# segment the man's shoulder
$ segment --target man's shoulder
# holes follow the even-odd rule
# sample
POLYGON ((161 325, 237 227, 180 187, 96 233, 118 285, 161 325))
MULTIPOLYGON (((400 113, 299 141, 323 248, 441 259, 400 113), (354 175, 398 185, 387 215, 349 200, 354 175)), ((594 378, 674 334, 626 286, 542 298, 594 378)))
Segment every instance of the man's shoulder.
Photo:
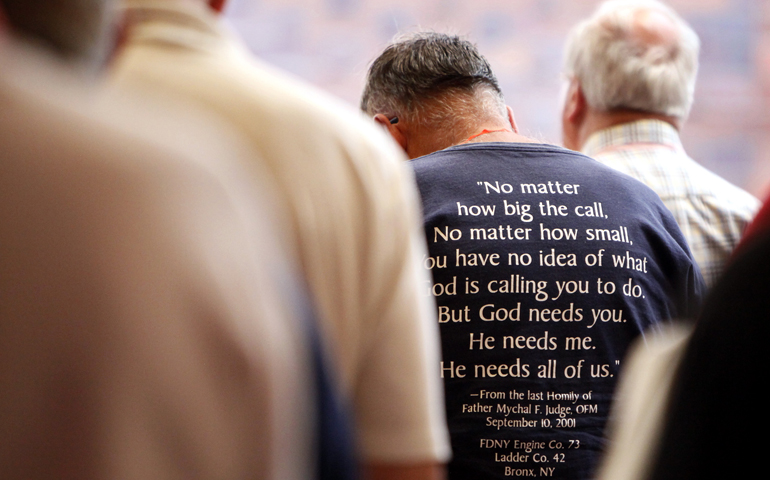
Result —
POLYGON ((543 143, 488 142, 475 143, 459 144, 412 160, 411 163, 415 169, 427 169, 439 165, 448 165, 474 162, 478 160, 494 159, 510 163, 510 168, 526 168, 531 165, 539 165, 546 168, 554 167, 553 161, 564 162, 563 165, 567 170, 589 168, 607 172, 616 172, 582 153, 551 144, 543 143))
MULTIPOLYGON (((253 58, 248 67, 257 81, 253 87, 276 101, 280 102, 281 109, 272 111, 271 114, 287 119, 300 128, 308 129, 305 134, 296 135, 297 141, 304 141, 303 137, 317 140, 323 138, 350 146, 357 144, 374 144, 379 149, 383 149, 392 155, 394 144, 375 124, 362 113, 343 101, 295 76, 267 65, 259 59, 253 58), (322 134, 317 136, 310 134, 316 132, 322 134)), ((397 156, 402 159, 400 151, 397 156)))
POLYGON ((691 159, 690 170, 692 174, 692 182, 695 187, 700 186, 699 195, 707 200, 711 204, 718 209, 738 216, 747 217, 746 221, 750 220, 760 207, 761 203, 758 199, 748 192, 691 159))
POLYGON ((477 173, 493 173, 501 175, 514 174, 521 183, 528 183, 546 175, 558 175, 563 178, 571 177, 582 179, 591 184, 602 184, 609 188, 619 189, 640 194, 645 198, 658 198, 646 185, 634 178, 607 166, 581 153, 554 145, 541 143, 506 143, 500 142, 459 145, 415 159, 410 162, 419 181, 427 181, 436 176, 445 176, 449 177, 477 173))
POLYGON ((733 215, 751 218, 760 206, 759 200, 749 193, 694 160, 682 150, 672 150, 663 145, 641 145, 637 147, 631 145, 618 152, 601 153, 596 156, 598 161, 629 175, 641 181, 652 188, 665 201, 678 198, 694 200, 710 209, 718 210, 733 215))
POLYGON ((216 49, 194 48, 185 55, 164 45, 165 36, 152 42, 129 38, 126 47, 115 63, 112 73, 112 85, 121 89, 138 89, 145 93, 154 91, 187 102, 192 101, 204 108, 215 112, 235 128, 263 157, 276 170, 291 170, 299 174, 313 172, 326 177, 337 174, 380 169, 386 171, 403 160, 403 155, 375 125, 352 107, 289 73, 280 70, 253 56, 237 37, 223 31, 216 35, 216 49))
POLYGON ((258 143, 258 147, 268 163, 280 162, 282 171, 292 170, 296 173, 295 180, 316 182, 324 180, 345 183, 346 188, 352 182, 365 186, 357 192, 369 195, 383 191, 402 183, 406 157, 392 139, 370 119, 347 103, 292 75, 272 67, 255 58, 251 58, 239 67, 253 80, 249 86, 251 103, 244 104, 238 123, 249 122, 249 137, 258 143))
POLYGON ((75 169, 96 159, 105 164, 120 164, 120 158, 130 157, 135 148, 140 148, 148 141, 139 132, 141 123, 136 123, 124 117, 120 109, 113 109, 108 104, 99 102, 86 90, 84 80, 65 68, 54 63, 46 64, 45 54, 19 45, 20 50, 32 56, 28 62, 13 58, 12 72, 2 79, 2 87, 5 99, 2 106, 4 113, 2 134, 8 139, 2 144, 6 151, 20 147, 19 154, 28 156, 33 160, 48 161, 54 168, 53 158, 68 157, 67 164, 69 168, 75 169), (118 146, 124 141, 133 145, 134 149, 124 150, 118 146), (39 150, 38 156, 22 150, 26 148, 35 148, 39 150), (43 151, 48 158, 44 159, 43 151))
POLYGON ((6 153, 6 158, 13 158, 35 168, 38 180, 47 178, 59 185, 66 185, 68 176, 89 175, 94 181, 111 178, 138 184, 159 176, 192 177, 210 185, 237 179, 234 169, 242 149, 223 128, 200 116, 170 114, 161 106, 132 95, 94 95, 94 86, 75 74, 69 65, 60 65, 37 49, 20 44, 2 52, 5 61, 13 62, 0 80, 0 88, 3 92, 2 108, 4 112, 1 147, 6 153))

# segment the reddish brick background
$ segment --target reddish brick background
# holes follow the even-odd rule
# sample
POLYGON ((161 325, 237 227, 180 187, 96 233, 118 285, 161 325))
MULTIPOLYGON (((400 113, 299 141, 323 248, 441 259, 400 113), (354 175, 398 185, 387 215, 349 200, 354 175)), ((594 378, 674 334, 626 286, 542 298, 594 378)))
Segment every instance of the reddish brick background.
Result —
MULTIPOLYGON (((589 0, 235 0, 228 12, 228 18, 256 54, 268 62, 291 72, 353 104, 357 104, 368 64, 396 33, 427 29, 463 34, 475 42, 492 64, 523 133, 551 143, 560 143, 559 120, 559 98, 562 49, 567 32, 574 23, 590 14, 600 2, 589 0)), ((683 142, 690 155, 709 168, 763 198, 770 182, 770 0, 670 0, 670 4, 692 25, 702 39, 701 63, 694 107, 683 133, 683 142)))

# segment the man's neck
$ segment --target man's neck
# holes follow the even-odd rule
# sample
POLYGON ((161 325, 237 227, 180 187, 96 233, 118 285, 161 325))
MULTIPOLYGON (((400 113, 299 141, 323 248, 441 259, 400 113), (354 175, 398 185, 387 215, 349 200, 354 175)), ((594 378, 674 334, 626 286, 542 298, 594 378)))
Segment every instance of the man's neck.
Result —
POLYGON ((510 123, 496 122, 481 122, 478 124, 464 129, 456 137, 451 145, 460 145, 468 143, 502 142, 523 143, 537 143, 536 141, 519 134, 515 131, 510 123))
POLYGON ((471 132, 466 138, 462 138, 464 134, 453 145, 472 143, 497 142, 534 143, 535 141, 519 134, 513 131, 510 125, 482 125, 467 131, 471 132))
POLYGON ((592 135, 597 132, 615 126, 641 120, 659 120, 670 124, 679 132, 683 123, 679 118, 654 113, 629 110, 597 111, 593 109, 589 109, 578 134, 581 148, 592 135))

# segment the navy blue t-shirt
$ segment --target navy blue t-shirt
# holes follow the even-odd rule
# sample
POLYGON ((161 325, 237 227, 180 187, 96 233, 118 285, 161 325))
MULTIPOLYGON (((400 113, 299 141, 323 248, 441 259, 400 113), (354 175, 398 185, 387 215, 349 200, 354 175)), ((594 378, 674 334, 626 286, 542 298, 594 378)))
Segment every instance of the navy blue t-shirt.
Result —
POLYGON ((602 447, 602 436, 620 363, 630 342, 647 328, 663 320, 694 316, 705 286, 677 223, 655 193, 643 184, 578 153, 545 144, 479 143, 452 147, 411 161, 423 201, 429 253, 423 264, 433 273, 432 291, 438 306, 443 355, 441 366, 454 457, 449 467, 449 479, 522 477, 589 478, 602 447))

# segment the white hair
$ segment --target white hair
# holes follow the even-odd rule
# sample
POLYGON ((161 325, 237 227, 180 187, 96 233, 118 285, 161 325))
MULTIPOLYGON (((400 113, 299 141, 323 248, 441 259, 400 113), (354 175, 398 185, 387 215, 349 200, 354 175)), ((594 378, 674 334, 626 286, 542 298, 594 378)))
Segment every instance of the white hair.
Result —
POLYGON ((602 4, 593 16, 574 27, 568 38, 565 51, 565 73, 577 79, 589 106, 597 110, 606 111, 623 108, 645 111, 685 119, 689 113, 693 97, 698 66, 699 40, 697 35, 688 24, 669 7, 656 0, 611 0, 602 4), (635 27, 640 12, 650 12, 664 15, 672 21, 675 31, 671 41, 644 41, 635 27))

